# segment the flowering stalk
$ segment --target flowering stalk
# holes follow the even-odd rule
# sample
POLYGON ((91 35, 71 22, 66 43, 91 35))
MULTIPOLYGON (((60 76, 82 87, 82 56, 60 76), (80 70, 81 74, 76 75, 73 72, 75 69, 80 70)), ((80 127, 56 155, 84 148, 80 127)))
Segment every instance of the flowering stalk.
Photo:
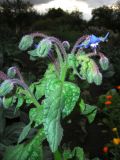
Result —
POLYGON ((85 36, 80 37, 76 42, 71 51, 72 54, 73 52, 73 55, 76 51, 77 47, 76 46, 80 45, 78 44, 85 40, 89 37, 89 35, 85 35, 85 36))
POLYGON ((48 37, 48 39, 52 42, 53 42, 58 46, 61 51, 61 52, 63 55, 64 60, 67 60, 67 54, 63 45, 60 40, 54 37, 48 37))
POLYGON ((38 37, 46 38, 48 36, 44 34, 39 32, 34 32, 36 33, 32 33, 30 34, 33 38, 38 37))
POLYGON ((48 38, 51 42, 55 43, 55 46, 58 57, 59 62, 60 66, 60 78, 63 82, 66 76, 67 70, 67 54, 65 49, 63 45, 60 40, 54 37, 48 37, 47 40, 48 38), (63 54, 63 59, 62 57, 63 54), (59 50, 60 48, 60 52, 59 50))

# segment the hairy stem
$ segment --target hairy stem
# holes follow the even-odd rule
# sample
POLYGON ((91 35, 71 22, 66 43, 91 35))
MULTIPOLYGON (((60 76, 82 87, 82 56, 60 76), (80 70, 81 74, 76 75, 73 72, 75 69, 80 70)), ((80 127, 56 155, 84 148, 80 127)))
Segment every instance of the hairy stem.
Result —
POLYGON ((15 69, 18 76, 23 83, 24 83, 24 80, 18 68, 16 67, 13 68, 15 69))
POLYGON ((97 53, 93 52, 89 53, 86 55, 89 57, 95 56, 99 56, 97 53))
POLYGON ((39 32, 37 32, 29 34, 34 37, 33 38, 37 37, 41 37, 44 38, 48 37, 48 36, 44 34, 39 32))
POLYGON ((71 51, 71 53, 75 54, 73 53, 75 53, 77 48, 75 47, 79 45, 79 43, 80 43, 85 40, 89 37, 89 35, 85 35, 85 36, 80 37, 76 42, 71 51))
POLYGON ((48 37, 48 39, 55 43, 59 48, 60 49, 62 54, 63 54, 64 60, 67 60, 67 54, 65 49, 61 41, 58 39, 54 37, 48 37))

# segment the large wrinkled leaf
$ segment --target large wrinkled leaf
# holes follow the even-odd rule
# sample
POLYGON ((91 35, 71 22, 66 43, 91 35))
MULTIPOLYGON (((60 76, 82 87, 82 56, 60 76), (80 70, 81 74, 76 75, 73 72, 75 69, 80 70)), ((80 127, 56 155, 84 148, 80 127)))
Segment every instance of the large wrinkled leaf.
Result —
POLYGON ((44 132, 43 129, 40 129, 40 130, 33 140, 29 143, 25 145, 23 144, 22 144, 15 146, 8 147, 4 155, 4 156, 3 160, 40 160, 38 159, 42 160, 42 148, 41 144, 45 138, 44 132))
POLYGON ((37 108, 33 108, 29 111, 29 115, 30 121, 34 121, 35 123, 35 127, 36 127, 41 124, 43 123, 43 107, 44 107, 42 104, 41 106, 37 108))
POLYGON ((45 83, 46 83, 44 79, 43 80, 42 79, 40 83, 36 85, 35 96, 38 101, 42 96, 46 95, 45 94, 45 83))
POLYGON ((53 78, 55 79, 49 80, 48 79, 48 83, 47 83, 45 96, 46 98, 44 102, 44 123, 45 133, 47 137, 47 139, 51 148, 52 152, 55 152, 57 149, 59 145, 62 138, 63 130, 60 123, 61 116, 61 112, 63 113, 63 117, 64 117, 69 114, 70 114, 74 107, 79 97, 80 92, 78 87, 75 85, 69 82, 64 82, 63 84, 60 80, 53 78))
POLYGON ((75 105, 78 99, 80 94, 80 90, 79 87, 78 87, 74 84, 69 82, 65 82, 63 86, 63 91, 62 92, 64 97, 65 103, 65 105, 62 111, 62 116, 64 117, 70 114, 74 108, 75 105))
POLYGON ((62 127, 60 123, 61 114, 61 110, 64 104, 63 100, 62 89, 62 84, 59 80, 55 79, 53 79, 53 81, 48 82, 47 88, 46 91, 46 98, 44 102, 44 127, 45 133, 51 149, 54 153, 57 149, 61 141, 63 135, 63 131, 62 127))

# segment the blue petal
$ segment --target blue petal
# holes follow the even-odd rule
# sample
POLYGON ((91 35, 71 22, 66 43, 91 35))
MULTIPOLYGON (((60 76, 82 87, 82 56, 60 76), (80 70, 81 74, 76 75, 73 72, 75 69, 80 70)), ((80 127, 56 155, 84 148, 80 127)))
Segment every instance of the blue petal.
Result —
POLYGON ((105 42, 107 39, 109 35, 109 32, 108 32, 105 37, 100 37, 100 40, 103 42, 105 42))
POLYGON ((96 37, 95 35, 91 35, 90 38, 90 42, 91 44, 98 43, 101 41, 100 38, 96 37))
POLYGON ((106 41, 109 35, 109 31, 104 38, 104 41, 106 41))

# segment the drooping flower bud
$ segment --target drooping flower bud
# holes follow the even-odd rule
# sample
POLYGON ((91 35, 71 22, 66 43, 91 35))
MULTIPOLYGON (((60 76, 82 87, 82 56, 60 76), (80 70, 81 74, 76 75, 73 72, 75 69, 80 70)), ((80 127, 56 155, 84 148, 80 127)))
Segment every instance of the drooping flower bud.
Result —
POLYGON ((16 74, 16 67, 10 67, 7 72, 8 77, 10 78, 14 78, 16 74))
POLYGON ((52 42, 48 39, 46 39, 48 38, 44 39, 41 41, 40 42, 38 45, 37 49, 36 50, 37 56, 42 57, 46 57, 48 54, 52 46, 52 42))
POLYGON ((27 50, 33 43, 33 37, 30 35, 26 35, 24 36, 23 36, 19 44, 19 49, 23 51, 27 50))
POLYGON ((109 66, 109 62, 108 58, 102 55, 99 61, 100 65, 103 70, 107 70, 109 66))
POLYGON ((87 79, 88 83, 92 83, 94 81, 93 78, 93 74, 92 70, 88 70, 87 73, 87 79))
POLYGON ((67 41, 63 41, 63 43, 62 43, 65 49, 68 50, 69 50, 70 46, 69 42, 67 41))
POLYGON ((14 86, 13 82, 10 80, 5 80, 0 86, 0 96, 4 96, 12 91, 14 86))
POLYGON ((94 82, 96 85, 100 85, 102 82, 102 75, 98 70, 94 73, 93 78, 94 76, 93 80, 94 78, 94 82))

